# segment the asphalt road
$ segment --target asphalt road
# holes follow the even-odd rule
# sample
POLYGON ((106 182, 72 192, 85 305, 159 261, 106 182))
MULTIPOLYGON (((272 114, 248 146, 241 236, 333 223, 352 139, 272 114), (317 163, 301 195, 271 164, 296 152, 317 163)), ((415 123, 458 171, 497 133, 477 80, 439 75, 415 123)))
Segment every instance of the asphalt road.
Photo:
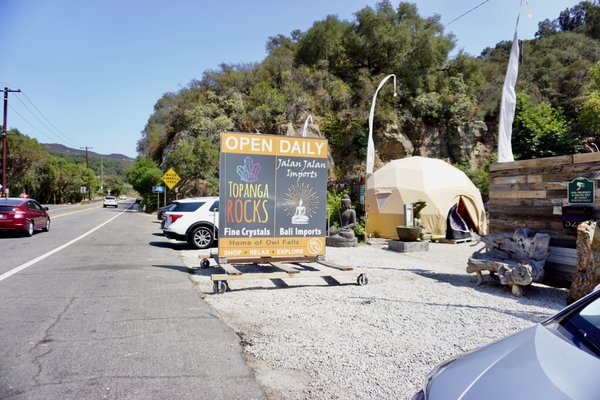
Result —
POLYGON ((158 235, 159 227, 155 217, 126 209, 129 204, 121 203, 118 209, 103 209, 99 203, 81 206, 51 207, 51 227, 48 233, 40 232, 31 237, 0 236, 0 399, 79 399, 262 399, 266 397, 240 353, 239 338, 215 316, 193 288, 188 271, 178 257, 178 246, 158 235))

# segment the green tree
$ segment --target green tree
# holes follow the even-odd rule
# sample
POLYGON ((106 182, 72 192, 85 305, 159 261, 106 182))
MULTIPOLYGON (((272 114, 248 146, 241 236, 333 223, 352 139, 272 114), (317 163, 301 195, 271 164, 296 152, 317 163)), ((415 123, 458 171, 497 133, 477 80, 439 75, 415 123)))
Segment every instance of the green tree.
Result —
POLYGON ((8 132, 7 137, 7 183, 12 195, 17 195, 21 193, 26 193, 31 196, 37 195, 40 188, 40 182, 38 178, 39 171, 42 166, 50 157, 45 148, 34 139, 28 137, 17 130, 13 129, 8 132))
POLYGON ((214 142, 204 136, 199 136, 193 139, 179 141, 174 149, 167 155, 166 164, 169 167, 173 167, 181 178, 179 185, 181 194, 190 196, 213 195, 218 195, 218 175, 219 153, 218 147, 214 142))
POLYGON ((561 109, 555 109, 547 101, 534 104, 530 96, 521 91, 517 97, 517 103, 512 135, 512 147, 516 159, 528 159, 570 154, 575 152, 576 141, 571 132, 571 125, 565 117, 561 109))
POLYGON ((127 172, 127 179, 132 186, 143 198, 146 204, 151 208, 156 205, 154 196, 152 192, 152 187, 161 183, 162 172, 155 162, 145 156, 138 156, 132 166, 127 172))

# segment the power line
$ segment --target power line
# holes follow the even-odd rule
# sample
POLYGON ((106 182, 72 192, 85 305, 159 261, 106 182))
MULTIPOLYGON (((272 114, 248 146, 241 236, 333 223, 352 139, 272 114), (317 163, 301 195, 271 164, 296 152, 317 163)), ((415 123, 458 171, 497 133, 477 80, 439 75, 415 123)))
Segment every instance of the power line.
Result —
POLYGON ((444 28, 456 21, 460 19, 470 13, 484 4, 490 1, 491 0, 485 0, 476 6, 457 17, 448 23, 444 25, 444 28))
POLYGON ((27 100, 36 110, 54 129, 56 133, 57 133, 66 140, 72 143, 73 144, 78 145, 80 144, 71 139, 67 136, 50 121, 29 98, 23 91, 22 94, 27 100))
POLYGON ((65 141, 69 142, 73 145, 78 146, 79 144, 69 138, 65 135, 60 132, 48 119, 30 99, 23 93, 24 96, 35 109, 48 123, 54 127, 54 130, 52 129, 30 109, 20 97, 21 96, 17 96, 17 99, 29 113, 51 133, 57 138, 59 142, 65 141))
POLYGON ((7 106, 24 121, 41 134, 46 137, 53 141, 57 141, 60 142, 61 140, 55 136, 53 137, 50 136, 44 132, 38 127, 36 126, 27 119, 13 107, 11 105, 7 106))

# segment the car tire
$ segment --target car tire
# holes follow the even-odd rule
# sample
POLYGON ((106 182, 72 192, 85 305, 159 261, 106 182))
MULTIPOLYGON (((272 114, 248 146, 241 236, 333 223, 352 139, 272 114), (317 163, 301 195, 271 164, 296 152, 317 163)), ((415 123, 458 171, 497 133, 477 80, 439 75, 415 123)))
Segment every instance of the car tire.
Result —
POLYGON ((34 225, 33 221, 28 221, 27 228, 25 231, 25 235, 29 237, 33 236, 34 230, 34 225))
POLYGON ((50 228, 50 221, 49 217, 46 221, 45 227, 41 229, 43 230, 41 231, 48 232, 50 228))
POLYGON ((211 228, 204 226, 199 226, 191 230, 188 237, 188 244, 193 247, 197 249, 206 249, 211 247, 214 241, 214 236, 213 231, 211 228))

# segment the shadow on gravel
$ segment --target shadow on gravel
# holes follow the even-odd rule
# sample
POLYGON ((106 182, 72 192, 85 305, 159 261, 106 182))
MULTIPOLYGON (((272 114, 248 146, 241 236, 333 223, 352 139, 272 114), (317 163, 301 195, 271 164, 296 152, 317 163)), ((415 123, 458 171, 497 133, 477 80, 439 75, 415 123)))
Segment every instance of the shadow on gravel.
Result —
POLYGON ((160 232, 156 232, 158 233, 152 233, 153 236, 156 236, 165 237, 164 233, 160 232))
MULTIPOLYGON (((257 286, 234 287, 236 285, 235 281, 229 281, 229 291, 249 291, 266 290, 287 289, 317 287, 329 287, 356 286, 356 283, 349 283, 341 282, 331 276, 325 276, 323 277, 308 277, 300 279, 310 279, 313 283, 297 283, 298 278, 292 278, 288 280, 281 278, 275 278, 271 279, 265 278, 256 278, 257 286), (266 286, 269 281, 274 286, 266 286), (266 283, 260 286, 261 281, 266 283)), ((279 269, 267 265, 245 264, 235 264, 235 268, 239 270, 244 274, 253 273, 259 273, 280 272, 279 269)), ((214 265, 208 268, 196 268, 192 269, 194 275, 208 277, 214 274, 226 274, 223 269, 214 265)), ((305 266, 299 271, 311 271, 316 270, 315 268, 305 266)), ((254 281, 253 278, 248 280, 254 281)))
MULTIPOLYGON (((441 273, 420 269, 406 269, 405 271, 412 272, 423 277, 450 284, 459 287, 466 287, 480 292, 514 298, 520 303, 529 304, 533 304, 537 303, 541 300, 561 303, 565 297, 566 293, 565 289, 551 287, 543 285, 535 284, 526 287, 524 297, 517 297, 512 294, 509 286, 500 284, 497 277, 493 277, 488 274, 484 274, 484 284, 478 286, 476 275, 460 275, 441 273)), ((565 305, 561 304, 561 307, 565 305)))

